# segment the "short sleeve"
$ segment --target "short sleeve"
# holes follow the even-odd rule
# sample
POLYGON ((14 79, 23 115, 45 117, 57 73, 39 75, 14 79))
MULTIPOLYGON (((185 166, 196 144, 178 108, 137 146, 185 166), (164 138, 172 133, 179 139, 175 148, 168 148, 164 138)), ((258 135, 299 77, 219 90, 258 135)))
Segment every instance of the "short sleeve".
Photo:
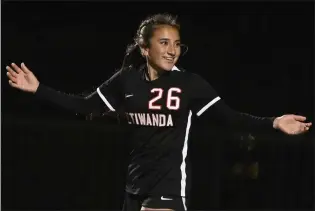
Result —
POLYGON ((192 112, 196 114, 198 116, 200 116, 208 110, 216 103, 221 99, 216 92, 209 83, 200 76, 196 74, 192 74, 191 81, 192 88, 191 89, 191 95, 190 99, 191 103, 190 102, 192 112))
POLYGON ((111 111, 116 111, 118 107, 120 107, 121 104, 123 99, 122 89, 123 85, 123 75, 122 71, 119 71, 114 74, 111 78, 106 81, 96 89, 99 96, 104 103, 109 109, 111 111))

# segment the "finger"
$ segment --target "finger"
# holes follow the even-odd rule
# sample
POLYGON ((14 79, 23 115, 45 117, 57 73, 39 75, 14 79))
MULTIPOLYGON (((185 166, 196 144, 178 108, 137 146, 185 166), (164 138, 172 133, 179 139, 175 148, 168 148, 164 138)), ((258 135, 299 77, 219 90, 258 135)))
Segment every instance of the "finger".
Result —
POLYGON ((310 122, 306 123, 303 123, 305 127, 309 127, 308 128, 312 126, 312 123, 310 122))
POLYGON ((10 80, 9 81, 9 85, 15 88, 19 88, 18 85, 10 80))
POLYGON ((6 66, 7 71, 8 69, 8 73, 10 73, 13 77, 17 77, 17 73, 11 68, 12 67, 6 66))
POLYGON ((310 122, 309 123, 305 123, 307 127, 309 127, 313 124, 310 122))
POLYGON ((10 80, 16 83, 17 82, 17 78, 13 76, 10 72, 7 72, 7 75, 10 80))
POLYGON ((24 72, 26 73, 30 73, 31 72, 26 66, 24 63, 21 63, 21 67, 24 72))
POLYGON ((298 121, 305 121, 306 119, 306 117, 298 115, 293 115, 294 119, 298 121))
POLYGON ((304 127, 308 127, 308 128, 312 126, 312 123, 304 123, 304 127))
POLYGON ((300 123, 301 125, 299 126, 304 127, 309 127, 313 124, 311 123, 300 123))
POLYGON ((303 128, 304 133, 305 132, 309 130, 310 128, 311 127, 305 124, 303 128))
POLYGON ((11 63, 11 65, 16 72, 19 73, 23 72, 20 67, 18 67, 15 63, 11 63))

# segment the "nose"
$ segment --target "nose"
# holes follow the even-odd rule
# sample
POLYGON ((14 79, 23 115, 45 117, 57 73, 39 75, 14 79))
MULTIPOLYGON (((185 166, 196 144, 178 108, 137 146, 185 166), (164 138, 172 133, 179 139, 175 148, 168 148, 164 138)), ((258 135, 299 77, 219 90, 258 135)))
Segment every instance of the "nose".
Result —
POLYGON ((171 45, 169 45, 167 51, 168 54, 172 56, 175 56, 176 54, 176 50, 175 46, 171 45))

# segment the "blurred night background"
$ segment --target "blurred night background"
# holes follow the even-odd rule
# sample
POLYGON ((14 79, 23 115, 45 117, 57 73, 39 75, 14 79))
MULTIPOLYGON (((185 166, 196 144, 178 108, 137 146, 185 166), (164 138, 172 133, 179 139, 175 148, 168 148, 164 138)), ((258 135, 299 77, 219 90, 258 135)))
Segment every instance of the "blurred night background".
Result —
MULTIPOLYGON (((313 122, 314 105, 314 2, 255 2, 222 2, 196 3, 180 2, 140 3, 120 1, 116 3, 104 2, 51 3, 29 2, 2 2, 2 65, 1 69, 2 97, 2 209, 79 210, 93 210, 120 209, 123 201, 125 171, 128 160, 128 145, 124 130, 113 117, 107 116, 90 120, 65 111, 34 98, 31 94, 26 94, 9 87, 5 67, 12 62, 25 62, 42 83, 67 93, 80 94, 88 93, 112 75, 121 65, 126 46, 131 43, 141 20, 154 13, 167 12, 178 15, 182 28, 181 34, 182 42, 189 46, 189 51, 179 62, 179 66, 203 76, 232 108, 259 116, 278 116, 289 113, 304 115, 313 122)), ((193 125, 189 151, 193 167, 193 173, 190 210, 230 209, 314 209, 314 129, 303 135, 291 137, 275 131, 268 133, 253 133, 229 130, 201 121, 193 125)))

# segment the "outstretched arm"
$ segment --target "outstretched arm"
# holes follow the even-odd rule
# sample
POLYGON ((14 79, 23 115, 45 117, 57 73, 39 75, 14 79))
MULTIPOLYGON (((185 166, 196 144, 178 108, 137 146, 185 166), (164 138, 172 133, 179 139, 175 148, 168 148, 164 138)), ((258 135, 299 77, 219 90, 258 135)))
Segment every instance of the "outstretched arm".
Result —
POLYGON ((290 114, 275 118, 271 117, 259 117, 244 113, 239 112, 232 109, 224 103, 222 99, 212 106, 214 107, 209 110, 209 115, 213 116, 220 121, 221 121, 226 125, 236 128, 243 129, 247 129, 252 131, 256 130, 273 129, 271 128, 277 129, 288 135, 295 135, 303 133, 309 130, 312 124, 311 122, 305 123, 306 117, 297 115, 290 114))
POLYGON ((205 116, 215 120, 221 122, 226 126, 242 130, 255 131, 259 130, 278 129, 286 134, 293 135, 300 134, 308 131, 312 124, 311 122, 305 123, 306 117, 295 115, 290 114, 279 117, 259 117, 245 113, 238 112, 230 108, 217 94, 207 81, 203 80, 200 76, 196 75, 192 75, 191 79, 190 79, 193 86, 191 95, 192 99, 192 107, 195 112, 197 116, 205 116))
POLYGON ((8 70, 7 75, 9 79, 9 84, 13 87, 23 91, 35 94, 35 96, 48 101, 63 108, 85 115, 90 114, 94 115, 98 115, 109 110, 101 99, 96 91, 90 95, 86 97, 77 96, 63 93, 55 90, 40 83, 39 82, 33 72, 28 69, 23 62, 20 67, 13 63, 12 62, 11 67, 7 65, 6 69, 8 70))

